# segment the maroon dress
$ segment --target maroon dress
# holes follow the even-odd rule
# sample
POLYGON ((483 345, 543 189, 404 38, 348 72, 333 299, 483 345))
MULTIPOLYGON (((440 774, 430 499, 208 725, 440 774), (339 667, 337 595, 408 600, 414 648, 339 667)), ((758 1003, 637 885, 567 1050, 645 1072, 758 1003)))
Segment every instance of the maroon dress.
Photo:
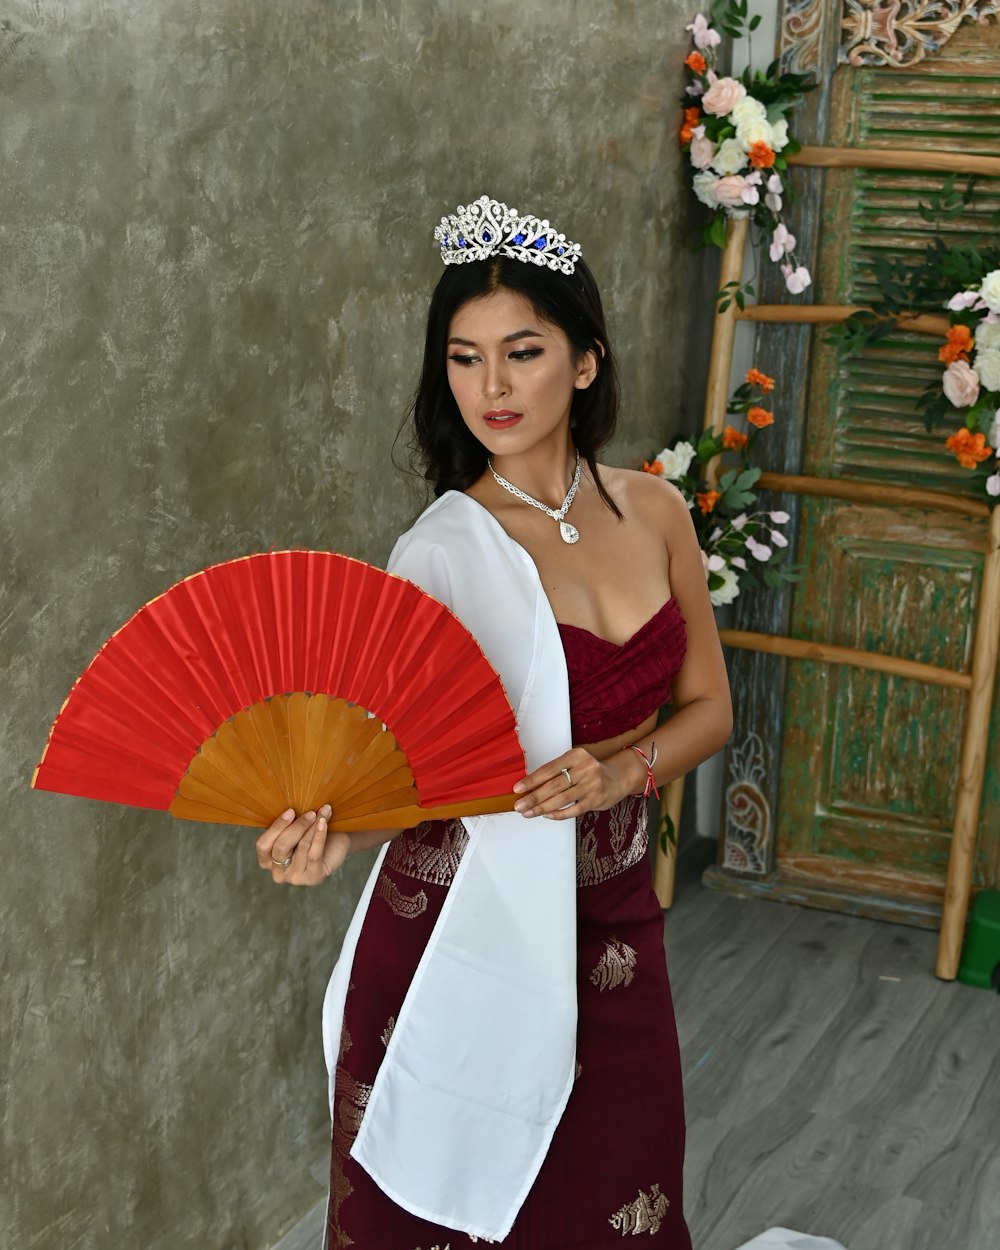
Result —
MULTIPOLYGON (((684 1124, 679 1051, 664 954, 662 914, 651 885, 645 799, 628 797, 607 811, 586 813, 577 823, 578 1025, 576 1083, 543 1165, 503 1245, 508 1250, 609 1250, 627 1237, 643 1236, 641 1244, 691 1250, 682 1207, 684 1124)), ((385 858, 357 946, 346 1003, 335 1089, 328 1250, 464 1250, 485 1241, 414 1217, 387 1198, 349 1153, 401 1004, 453 878, 468 837, 460 820, 427 822, 397 837, 385 858)), ((559 625, 567 660, 574 743, 600 742, 637 725, 668 700, 670 686, 683 661, 687 636, 677 602, 672 598, 622 646, 575 627, 559 625)))

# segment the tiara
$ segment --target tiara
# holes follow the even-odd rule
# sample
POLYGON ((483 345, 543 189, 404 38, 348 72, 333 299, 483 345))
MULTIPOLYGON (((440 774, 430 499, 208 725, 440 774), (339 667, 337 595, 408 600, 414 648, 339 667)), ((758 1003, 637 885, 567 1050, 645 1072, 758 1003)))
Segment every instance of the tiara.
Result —
POLYGON ((467 206, 459 206, 455 215, 443 217, 434 232, 445 265, 485 260, 494 255, 503 255, 523 262, 537 264, 571 275, 581 254, 580 245, 567 240, 565 235, 552 229, 549 222, 532 216, 524 216, 500 202, 483 196, 467 206))

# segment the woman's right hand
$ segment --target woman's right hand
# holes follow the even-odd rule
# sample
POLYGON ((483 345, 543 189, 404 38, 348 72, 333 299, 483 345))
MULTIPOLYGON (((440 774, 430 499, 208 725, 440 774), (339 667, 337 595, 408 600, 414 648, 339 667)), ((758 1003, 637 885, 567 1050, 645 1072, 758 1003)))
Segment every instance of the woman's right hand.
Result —
POLYGON ((302 886, 318 885, 343 864, 350 850, 350 836, 344 832, 328 832, 328 820, 332 809, 325 804, 318 812, 309 811, 297 817, 291 808, 282 813, 257 839, 256 848, 259 867, 270 872, 274 883, 302 886))

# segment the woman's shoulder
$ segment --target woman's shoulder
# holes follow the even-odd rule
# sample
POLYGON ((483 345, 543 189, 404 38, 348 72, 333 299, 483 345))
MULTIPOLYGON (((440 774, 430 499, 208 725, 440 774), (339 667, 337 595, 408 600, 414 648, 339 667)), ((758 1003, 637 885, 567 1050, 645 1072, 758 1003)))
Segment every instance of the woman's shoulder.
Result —
POLYGON ((598 465, 601 477, 610 495, 625 513, 645 517, 650 510, 662 517, 665 508, 669 512, 688 513, 688 505, 683 495, 674 484, 655 474, 611 466, 598 465))

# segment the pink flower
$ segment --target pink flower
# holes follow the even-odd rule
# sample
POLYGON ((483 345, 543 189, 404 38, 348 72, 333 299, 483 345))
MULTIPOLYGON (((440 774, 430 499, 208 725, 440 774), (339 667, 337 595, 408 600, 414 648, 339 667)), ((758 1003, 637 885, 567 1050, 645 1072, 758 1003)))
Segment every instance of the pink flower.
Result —
POLYGON ((767 561, 772 556, 772 550, 764 544, 758 542, 751 536, 746 539, 746 546, 755 559, 761 562, 767 561))
POLYGON ((788 546, 788 540, 779 530, 770 530, 769 533, 771 540, 778 548, 784 548, 788 546))
POLYGON ((773 212, 777 213, 781 211, 783 201, 781 193, 783 186, 781 179, 777 174, 772 174, 769 178, 766 185, 765 203, 773 212))
POLYGON ((773 232, 769 250, 770 259, 774 262, 778 262, 795 249, 796 239, 787 229, 783 223, 779 223, 773 232))
POLYGON ((732 528, 740 532, 744 527, 748 519, 747 514, 741 513, 731 521, 732 528))
POLYGON ((709 166, 716 151, 716 144, 711 140, 703 136, 694 138, 691 143, 689 151, 691 162, 696 168, 704 169, 709 166))
POLYGON ((979 297, 979 293, 977 289, 976 291, 963 291, 956 294, 948 301, 947 308, 953 311, 968 309, 974 305, 979 297))
POLYGON ((716 116, 726 116, 742 100, 746 98, 747 92, 745 87, 736 80, 730 77, 724 77, 718 79, 705 93, 702 99, 702 107, 704 111, 716 116))
POLYGON ((718 32, 710 27, 705 16, 699 13, 695 17, 693 22, 685 27, 685 30, 692 32, 693 41, 699 50, 717 46, 721 43, 721 37, 718 32))
POLYGON ((703 94, 705 89, 703 84, 700 80, 685 86, 685 93, 693 97, 697 97, 703 94))
POLYGON ((760 195, 757 186, 748 183, 748 185, 742 195, 743 202, 748 205, 757 205, 760 200, 760 195))
POLYGON ((707 570, 711 572, 718 572, 726 567, 726 563, 724 559, 716 553, 708 558, 707 566, 707 570))
POLYGON ((782 524, 787 523, 790 519, 790 514, 784 511, 771 511, 769 514, 769 519, 776 524, 782 524))
POLYGON ((988 477, 986 481, 986 490, 989 495, 995 497, 1000 495, 1000 471, 988 477))
POLYGON ((741 175, 730 175, 718 180, 713 188, 715 197, 718 203, 728 208, 740 208, 746 203, 744 197, 749 188, 745 177, 741 175))
POLYGON ((793 270, 791 265, 786 264, 781 266, 788 291, 793 294, 801 294, 811 283, 811 276, 807 268, 800 266, 793 270))
POLYGON ((960 408, 973 404, 978 398, 980 390, 980 383, 978 375, 965 361, 956 361, 949 365, 943 376, 942 385, 946 396, 953 406, 960 408))
POLYGON ((735 556, 730 559, 731 565, 745 571, 747 567, 745 560, 741 557, 735 556))

